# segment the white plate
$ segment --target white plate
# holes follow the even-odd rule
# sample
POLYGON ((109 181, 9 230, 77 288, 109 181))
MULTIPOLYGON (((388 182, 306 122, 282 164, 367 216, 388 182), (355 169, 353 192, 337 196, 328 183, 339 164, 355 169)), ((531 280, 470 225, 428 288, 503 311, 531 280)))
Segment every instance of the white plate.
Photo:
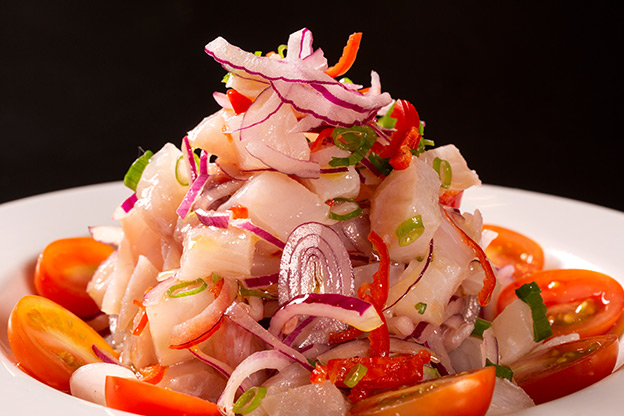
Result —
MULTIPOLYGON (((121 183, 116 182, 52 193, 12 202, 0 206, 0 383, 0 403, 2 414, 19 415, 40 414, 66 416, 126 414, 79 400, 48 387, 27 376, 15 366, 6 335, 6 327, 9 314, 19 297, 32 291, 32 276, 34 261, 45 245, 54 239, 87 234, 87 226, 112 223, 111 215, 115 207, 129 195, 121 183)), ((532 237, 545 248, 548 267, 578 267, 601 271, 624 283, 624 267, 621 256, 624 251, 624 213, 589 204, 531 192, 485 185, 479 188, 469 190, 464 197, 462 210, 471 211, 477 208, 481 210, 487 223, 505 225, 532 237)), ((617 371, 599 383, 573 395, 518 413, 524 415, 614 413, 624 408, 624 371, 617 371)))

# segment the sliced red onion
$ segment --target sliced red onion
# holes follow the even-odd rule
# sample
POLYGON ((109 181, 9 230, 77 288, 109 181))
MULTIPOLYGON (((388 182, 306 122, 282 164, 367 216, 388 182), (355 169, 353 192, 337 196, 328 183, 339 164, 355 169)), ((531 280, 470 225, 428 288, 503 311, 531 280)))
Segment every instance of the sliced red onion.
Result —
POLYGON ((185 159, 190 169, 189 176, 191 183, 197 179, 197 168, 193 151, 189 141, 188 136, 183 137, 183 150, 185 159))
POLYGON ((227 178, 225 175, 220 177, 212 175, 208 179, 201 193, 197 198, 193 206, 193 210, 201 209, 208 211, 216 209, 221 205, 243 185, 243 182, 234 180, 229 180, 225 182, 220 182, 224 177, 227 178))
POLYGON ((320 174, 332 174, 337 173, 348 172, 348 167, 338 167, 334 168, 324 168, 320 169, 320 174))
POLYGON ((94 344, 92 346, 92 350, 94 353, 102 362, 112 364, 121 365, 119 361, 114 357, 94 344))
POLYGON ((249 179, 249 175, 243 173, 233 164, 221 161, 218 157, 215 162, 215 163, 224 174, 233 180, 240 181, 245 181, 249 179))
POLYGON ((300 59, 284 60, 276 60, 268 57, 256 56, 230 44, 224 39, 219 37, 206 45, 205 51, 224 67, 228 71, 256 76, 269 80, 282 101, 291 104, 297 111, 313 115, 331 125, 347 127, 365 124, 375 116, 379 109, 391 102, 391 98, 388 93, 365 95, 348 89, 344 85, 313 66, 300 59))
MULTIPOLYGON (((227 379, 229 379, 233 373, 234 369, 227 364, 205 353, 196 347, 189 348, 189 350, 193 356, 211 367, 221 374, 227 379)), ((249 379, 244 379, 238 389, 243 393, 249 388, 253 387, 249 379)))
POLYGON ((274 335, 268 331, 249 315, 242 303, 234 303, 226 310, 225 315, 235 323, 247 331, 261 339, 268 345, 290 360, 294 361, 310 371, 314 368, 300 352, 286 345, 274 335))
POLYGON ((267 121, 270 117, 278 112, 283 104, 279 97, 274 92, 272 88, 268 87, 260 93, 244 114, 243 117, 240 129, 241 132, 240 141, 261 139, 257 136, 257 132, 253 128, 267 121))
POLYGON ((213 97, 217 104, 223 108, 232 110, 232 106, 227 95, 221 92, 215 92, 217 91, 213 92, 213 97))
POLYGON ((202 209, 196 209, 195 212, 197 216, 201 223, 207 226, 211 226, 224 229, 228 228, 232 213, 228 211, 224 212, 212 211, 209 212, 202 209))
POLYGON ((483 359, 482 361, 485 366, 486 359, 490 361, 495 364, 499 364, 499 355, 498 342, 496 338, 492 329, 488 328, 483 332, 482 355, 483 359))
MULTIPOLYGON (((360 253, 366 256, 366 260, 376 258, 372 248, 372 245, 368 239, 368 235, 370 234, 370 222, 367 216, 362 215, 345 221, 339 222, 333 226, 336 231, 341 233, 354 248, 360 253)), ((355 257, 351 254, 351 260, 355 257)))
POLYGON ((326 225, 314 222, 309 222, 301 225, 294 229, 289 236, 283 252, 280 264, 280 276, 278 284, 279 303, 284 304, 299 295, 319 291, 323 293, 329 293, 352 296, 354 292, 354 275, 352 265, 347 250, 336 232, 326 225))
POLYGON ((285 243, 280 240, 269 232, 254 224, 248 219, 239 219, 231 221, 230 225, 255 234, 259 237, 281 249, 284 249, 285 243))
POLYGON ((110 245, 115 247, 119 246, 124 235, 122 227, 112 226, 89 226, 88 228, 91 235, 93 239, 99 242, 110 245))
POLYGON ((254 157, 275 170, 288 175, 295 175, 302 178, 315 179, 320 178, 320 167, 319 163, 314 161, 297 159, 285 154, 270 147, 259 140, 251 140, 245 145, 246 150, 254 157))
POLYGON ((312 316, 310 316, 305 319, 283 340, 284 344, 291 346, 296 340, 304 331, 308 327, 312 327, 317 318, 312 316))
POLYGON ((324 72, 328 67, 327 59, 325 57, 323 51, 319 48, 309 55, 303 59, 306 64, 307 65, 313 68, 324 72))
POLYGON ((266 369, 275 369, 280 371, 292 363, 291 361, 279 352, 274 350, 266 350, 253 353, 240 363, 233 372, 227 383, 225 388, 217 402, 217 406, 222 414, 230 416, 235 416, 233 409, 234 401, 236 392, 240 385, 251 375, 258 371, 266 369))
POLYGON ((383 176, 379 170, 365 157, 359 162, 368 169, 371 173, 377 177, 381 177, 383 176))
POLYGON ((138 200, 137 194, 135 193, 134 193, 124 201, 121 205, 121 209, 126 213, 128 213, 134 206, 138 200))
POLYGON ((278 273, 268 275, 253 277, 242 279, 243 284, 249 289, 253 289, 265 287, 273 285, 278 283, 279 277, 278 273))
MULTIPOLYGON (((208 157, 206 152, 202 150, 202 154, 200 160, 200 172, 193 181, 180 205, 176 211, 179 216, 184 219, 192 209, 194 203, 200 194, 209 177, 210 177, 207 172, 207 167, 208 157)), ((193 161, 191 167, 191 174, 194 170, 195 162, 194 157, 191 153, 190 158, 193 161)))
POLYGON ((281 330, 285 323, 295 316, 300 315, 308 315, 332 318, 343 322, 365 332, 369 332, 383 325, 383 321, 372 304, 355 297, 337 294, 317 293, 309 293, 297 296, 281 307, 273 316, 268 330, 273 334, 278 334, 281 330))
POLYGON ((393 307, 394 306, 409 293, 409 292, 420 280, 428 268, 432 260, 433 254, 433 239, 431 239, 429 247, 429 252, 424 266, 419 275, 413 283, 408 287, 404 293, 400 296, 390 305, 385 307, 384 310, 385 311, 393 307))
POLYGON ((313 41, 313 36, 311 31, 307 28, 303 28, 298 31, 293 33, 289 37, 287 45, 287 53, 286 60, 300 59, 304 59, 313 53, 313 49, 312 45, 313 41))

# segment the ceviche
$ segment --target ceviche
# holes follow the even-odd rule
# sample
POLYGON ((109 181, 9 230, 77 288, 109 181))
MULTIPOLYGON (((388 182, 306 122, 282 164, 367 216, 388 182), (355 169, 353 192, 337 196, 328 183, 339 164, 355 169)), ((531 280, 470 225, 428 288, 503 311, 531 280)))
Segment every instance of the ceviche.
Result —
POLYGON ((49 386, 101 405, 145 415, 304 415, 505 414, 573 393, 611 374, 617 361, 619 336, 623 330, 624 291, 617 281, 599 272, 584 270, 544 270, 544 253, 539 243, 513 229, 485 223, 480 212, 461 211, 462 192, 482 183, 454 145, 438 146, 424 135, 425 124, 412 104, 382 91, 379 75, 373 71, 367 88, 343 77, 355 61, 362 34, 351 35, 338 62, 330 67, 321 49, 314 49, 311 31, 305 28, 290 35, 286 44, 269 53, 246 52, 219 37, 206 45, 205 52, 225 68, 224 91, 213 94, 221 109, 205 118, 176 145, 171 143, 156 151, 145 151, 131 166, 123 179, 131 194, 113 214, 119 226, 90 226, 91 237, 72 237, 51 242, 39 256, 34 278, 37 295, 25 295, 14 307, 7 326, 10 345, 20 368, 49 386))

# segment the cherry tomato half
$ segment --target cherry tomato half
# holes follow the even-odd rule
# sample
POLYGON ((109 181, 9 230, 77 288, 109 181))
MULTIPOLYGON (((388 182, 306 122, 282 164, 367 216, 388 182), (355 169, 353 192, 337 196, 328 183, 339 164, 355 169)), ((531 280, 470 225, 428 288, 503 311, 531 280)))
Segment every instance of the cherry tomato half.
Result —
POLYGON ((514 278, 519 278, 525 275, 541 270, 544 265, 544 252, 540 245, 528 237, 512 230, 497 225, 484 224, 482 229, 494 231, 499 234, 488 246, 485 251, 492 264, 499 268, 509 265, 513 265, 515 269, 514 274, 514 278))
POLYGON ((582 337, 587 337, 604 334, 611 329, 621 316, 624 308, 624 291, 619 283, 607 275, 594 271, 575 269, 555 269, 538 272, 515 281, 504 289, 499 296, 497 307, 498 314, 509 304, 516 299, 515 289, 526 283, 536 282, 542 291, 541 295, 547 308, 547 315, 555 336, 576 332, 582 337))
POLYGON ((86 292, 87 285, 97 268, 113 251, 111 247, 88 237, 80 237, 57 240, 49 244, 39 256, 35 271, 35 286, 38 294, 54 301, 82 318, 90 317, 99 312, 99 308, 86 292))
POLYGON ((616 363, 619 348, 616 335, 608 335, 586 338, 559 345, 523 358, 511 365, 515 380, 537 404, 556 399, 580 390, 602 379, 611 373, 616 363))
POLYGON ((356 416, 405 416, 409 415, 430 416, 451 416, 475 416, 484 415, 487 411, 492 398, 495 381, 495 367, 487 367, 429 380, 407 387, 381 393, 356 403, 350 410, 350 415, 356 416))
POLYGON ((106 376, 105 395, 107 406, 115 409, 147 416, 220 416, 217 404, 196 397, 160 387, 141 381, 112 376, 106 376))
POLYGON ((69 379, 72 373, 81 366, 90 363, 101 362, 92 349, 93 345, 113 356, 117 355, 101 336, 83 321, 68 310, 48 299, 34 295, 28 295, 21 298, 12 311, 8 323, 8 337, 11 348, 20 368, 32 376, 54 388, 64 391, 69 393, 69 379))

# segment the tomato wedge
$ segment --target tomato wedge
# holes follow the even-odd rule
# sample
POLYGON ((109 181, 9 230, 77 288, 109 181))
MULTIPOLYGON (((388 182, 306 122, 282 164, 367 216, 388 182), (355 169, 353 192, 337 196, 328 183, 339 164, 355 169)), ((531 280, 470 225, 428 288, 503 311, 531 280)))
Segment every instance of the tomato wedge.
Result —
POLYGON ((576 332, 582 337, 589 337, 607 333, 619 319, 624 308, 624 291, 619 283, 607 275, 594 271, 575 269, 554 269, 535 273, 515 281, 504 289, 499 297, 497 306, 498 314, 509 304, 516 299, 515 289, 526 283, 535 281, 542 291, 541 295, 547 308, 547 315, 555 336, 576 332))
POLYGON ((516 278, 542 270, 544 263, 544 252, 540 245, 528 237, 515 231, 499 226, 488 224, 484 224, 482 229, 494 231, 499 234, 488 246, 485 251, 492 264, 499 268, 509 265, 513 265, 515 269, 514 276, 516 278))
POLYGON ((21 298, 12 311, 8 323, 8 337, 11 348, 20 368, 32 376, 54 388, 64 391, 69 393, 69 379, 72 373, 79 367, 88 363, 102 362, 93 351, 93 345, 113 356, 117 355, 99 334, 78 317, 63 307, 48 299, 34 295, 28 295, 21 298))
POLYGON ((213 416, 221 416, 216 404, 196 397, 160 387, 141 381, 112 376, 106 376, 105 396, 107 406, 115 409, 147 416, 213 416))
POLYGON ((582 389, 602 379, 611 373, 616 363, 619 348, 616 336, 612 334, 582 339, 562 344, 526 357, 510 365, 514 375, 514 379, 538 405, 542 403, 562 397, 582 389))
POLYGON ((350 410, 350 415, 365 416, 393 416, 397 415, 442 416, 446 415, 459 416, 475 416, 484 415, 487 411, 492 398, 495 381, 495 367, 487 367, 429 380, 407 387, 381 393, 356 403, 350 410))
POLYGON ((38 294, 54 301, 82 318, 88 318, 99 312, 99 308, 86 292, 87 285, 100 263, 104 261, 114 250, 110 246, 96 241, 89 237, 77 237, 57 240, 49 244, 39 256, 35 271, 35 287, 38 294))

